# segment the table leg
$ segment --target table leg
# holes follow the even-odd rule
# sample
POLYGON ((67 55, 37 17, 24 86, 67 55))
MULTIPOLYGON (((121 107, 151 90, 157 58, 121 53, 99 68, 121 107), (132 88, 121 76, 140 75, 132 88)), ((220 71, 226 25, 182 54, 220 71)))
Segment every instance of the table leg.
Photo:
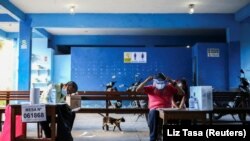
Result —
POLYGON ((56 122, 55 118, 56 114, 56 110, 55 112, 56 108, 54 106, 51 111, 52 112, 51 121, 51 140, 54 141, 56 137, 55 128, 56 130, 55 126, 56 126, 55 122, 56 122))

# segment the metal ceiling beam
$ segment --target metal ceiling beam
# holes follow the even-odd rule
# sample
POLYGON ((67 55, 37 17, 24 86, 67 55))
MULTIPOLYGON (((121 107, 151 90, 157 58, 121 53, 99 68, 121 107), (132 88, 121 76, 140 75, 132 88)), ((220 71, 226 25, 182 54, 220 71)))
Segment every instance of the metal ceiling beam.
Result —
POLYGON ((34 32, 43 37, 50 38, 52 37, 52 35, 44 29, 42 28, 33 28, 33 32, 34 32))
POLYGON ((8 14, 12 17, 18 21, 25 21, 26 17, 25 13, 24 13, 14 5, 8 0, 0 0, 0 7, 3 8, 8 11, 7 14, 8 14))
POLYGON ((250 18, 250 4, 248 4, 248 5, 241 9, 237 12, 235 14, 235 20, 239 22, 241 22, 248 21, 246 20, 250 18))
POLYGON ((0 22, 17 22, 17 20, 16 20, 7 14, 0 14, 0 22))

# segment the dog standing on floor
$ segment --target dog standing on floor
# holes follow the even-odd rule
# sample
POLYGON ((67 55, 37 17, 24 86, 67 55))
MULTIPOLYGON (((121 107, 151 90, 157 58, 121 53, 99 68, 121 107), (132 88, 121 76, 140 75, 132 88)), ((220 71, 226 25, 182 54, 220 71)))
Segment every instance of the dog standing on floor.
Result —
POLYGON ((121 122, 125 122, 125 120, 122 116, 122 118, 115 118, 102 115, 104 114, 99 113, 103 118, 103 126, 102 127, 104 131, 104 127, 108 128, 109 125, 114 125, 113 131, 115 131, 115 129, 117 126, 119 130, 122 131, 120 125, 121 122))

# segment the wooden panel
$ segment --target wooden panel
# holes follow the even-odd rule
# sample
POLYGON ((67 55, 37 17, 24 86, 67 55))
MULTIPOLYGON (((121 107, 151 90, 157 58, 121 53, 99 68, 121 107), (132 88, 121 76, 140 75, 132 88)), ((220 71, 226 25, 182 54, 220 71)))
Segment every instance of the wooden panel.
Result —
POLYGON ((75 95, 71 96, 71 106, 74 107, 77 105, 77 106, 81 104, 80 101, 89 100, 96 101, 94 100, 101 100, 105 101, 106 105, 105 107, 101 108, 80 108, 80 110, 76 112, 79 113, 106 113, 107 117, 109 113, 131 114, 138 113, 148 113, 149 109, 147 108, 109 108, 107 102, 110 100, 132 100, 130 101, 137 100, 148 100, 148 99, 147 95, 139 93, 133 92, 109 92, 103 91, 105 92, 97 91, 91 91, 93 92, 87 91, 89 92, 81 92, 77 93, 80 95, 75 95))
POLYGON ((76 113, 113 113, 126 114, 141 113, 146 113, 150 110, 149 109, 145 108, 128 108, 114 109, 98 108, 82 108, 76 113))

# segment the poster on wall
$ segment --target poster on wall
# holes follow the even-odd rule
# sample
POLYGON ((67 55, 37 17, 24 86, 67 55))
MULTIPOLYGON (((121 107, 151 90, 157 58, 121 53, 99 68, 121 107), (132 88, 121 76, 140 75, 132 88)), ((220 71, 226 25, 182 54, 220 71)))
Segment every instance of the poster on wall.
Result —
POLYGON ((220 57, 220 50, 217 48, 208 48, 207 51, 207 56, 210 57, 220 57))
POLYGON ((147 53, 145 52, 124 52, 124 63, 147 63, 147 53))
POLYGON ((21 49, 27 49, 27 41, 26 40, 22 40, 21 43, 21 49))

